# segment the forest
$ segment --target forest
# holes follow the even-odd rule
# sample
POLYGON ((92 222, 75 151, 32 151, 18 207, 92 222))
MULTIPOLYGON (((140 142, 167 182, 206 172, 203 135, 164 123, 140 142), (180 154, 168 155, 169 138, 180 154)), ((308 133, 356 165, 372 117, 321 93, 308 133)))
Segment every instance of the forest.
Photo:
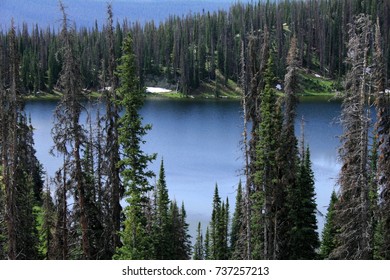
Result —
POLYGON ((45 27, 10 24, 9 30, 0 30, 0 171, 0 259, 155 259, 159 260, 176 259, 262 259, 269 260, 292 259, 390 259, 390 137, 390 99, 388 85, 390 47, 390 1, 287 0, 232 4, 229 11, 207 12, 170 17, 162 23, 115 22, 111 4, 107 4, 107 20, 103 27, 77 28, 69 19, 63 2, 59 1, 60 30, 45 27), (163 160, 157 176, 148 167, 156 158, 156 154, 146 154, 141 148, 152 125, 143 123, 139 112, 146 98, 145 87, 151 80, 158 80, 182 93, 184 98, 208 84, 217 98, 222 87, 234 82, 241 100, 244 125, 242 147, 245 163, 243 167, 245 180, 237 186, 235 207, 231 214, 228 200, 221 198, 216 184, 213 197, 209 199, 212 208, 211 219, 204 233, 201 223, 191 245, 184 202, 180 205, 169 197, 163 160), (318 234, 316 215, 315 184, 309 148, 303 135, 297 138, 294 126, 299 95, 304 89, 303 76, 311 71, 334 81, 337 87, 332 89, 342 101, 340 120, 343 130, 340 140, 339 156, 341 164, 338 180, 338 191, 331 195, 324 231, 318 234), (49 150, 53 155, 62 158, 63 163, 52 179, 44 175, 44 168, 35 155, 34 129, 23 108, 27 97, 55 94, 61 97, 53 114, 54 120, 51 136, 55 145, 49 150), (82 103, 91 97, 102 103, 104 109, 85 125, 80 122, 80 114, 87 109, 82 103), (370 107, 375 107, 376 118, 371 120, 370 107), (278 83, 283 90, 274 89, 278 83))

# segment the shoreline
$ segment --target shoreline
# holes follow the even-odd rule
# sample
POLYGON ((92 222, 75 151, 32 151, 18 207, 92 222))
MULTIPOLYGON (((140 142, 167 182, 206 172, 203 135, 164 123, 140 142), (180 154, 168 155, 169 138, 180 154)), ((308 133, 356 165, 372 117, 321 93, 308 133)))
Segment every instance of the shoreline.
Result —
MULTIPOLYGON (((222 101, 228 100, 232 101, 236 100, 237 101, 241 100, 241 95, 233 94, 228 96, 224 95, 217 97, 214 96, 214 94, 204 93, 197 95, 188 95, 186 96, 178 92, 169 92, 165 93, 146 93, 146 99, 155 99, 188 100, 199 100, 222 101)), ((55 93, 48 93, 36 95, 26 95, 23 99, 28 102, 53 101, 59 101, 63 95, 57 92, 55 93)), ((337 94, 333 92, 327 93, 315 93, 309 94, 305 93, 301 94, 297 94, 298 98, 312 98, 316 97, 323 98, 327 97, 332 98, 337 98, 337 94)), ((101 95, 97 92, 93 92, 85 97, 85 100, 91 99, 92 100, 98 100, 101 95)))

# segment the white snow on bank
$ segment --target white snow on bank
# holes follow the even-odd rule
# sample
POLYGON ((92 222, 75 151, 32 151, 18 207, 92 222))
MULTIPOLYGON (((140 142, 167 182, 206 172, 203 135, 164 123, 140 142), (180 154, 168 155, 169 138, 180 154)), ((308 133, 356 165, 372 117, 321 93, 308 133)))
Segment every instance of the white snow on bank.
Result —
POLYGON ((168 89, 157 87, 146 87, 146 92, 153 93, 166 93, 171 92, 173 91, 168 89))

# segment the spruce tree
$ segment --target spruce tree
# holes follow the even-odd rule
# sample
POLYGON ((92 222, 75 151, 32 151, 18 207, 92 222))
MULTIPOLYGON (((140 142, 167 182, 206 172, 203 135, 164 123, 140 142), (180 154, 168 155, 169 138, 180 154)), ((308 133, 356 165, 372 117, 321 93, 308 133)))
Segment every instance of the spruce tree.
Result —
MULTIPOLYGON (((282 134, 282 156, 280 165, 283 170, 281 177, 281 185, 285 190, 287 197, 286 201, 287 211, 285 214, 287 216, 286 223, 289 224, 288 235, 285 248, 284 258, 294 259, 311 258, 307 256, 307 252, 303 252, 300 247, 304 246, 302 240, 305 235, 303 232, 305 225, 304 224, 305 214, 311 215, 311 208, 307 212, 302 209, 302 194, 309 195, 313 193, 306 194, 303 189, 308 182, 304 182, 305 178, 303 178, 305 170, 304 162, 306 158, 303 151, 302 156, 301 163, 299 164, 297 143, 297 139, 295 135, 295 125, 296 109, 298 101, 297 95, 298 87, 298 56, 297 41, 294 35, 290 42, 290 46, 287 58, 287 72, 284 78, 285 95, 284 100, 284 114, 282 134)), ((309 184, 314 185, 311 181, 309 184)))
POLYGON ((49 186, 47 182, 46 188, 42 195, 42 207, 37 207, 39 217, 38 218, 39 222, 37 226, 39 237, 39 253, 43 259, 49 260, 55 258, 54 251, 54 238, 53 234, 55 229, 55 206, 52 199, 49 186))
POLYGON ((280 156, 280 140, 282 121, 281 110, 278 104, 276 94, 272 87, 274 80, 272 55, 270 56, 264 73, 265 85, 262 95, 261 108, 261 121, 257 129, 257 133, 259 140, 256 146, 256 157, 254 179, 255 188, 252 195, 252 215, 251 220, 252 226, 252 259, 276 259, 283 258, 284 250, 283 245, 286 240, 285 223, 285 201, 286 191, 280 183, 279 170, 281 167, 278 163, 280 156))
POLYGON ((326 219, 324 227, 322 233, 322 239, 320 249, 320 257, 323 259, 328 259, 331 253, 336 247, 336 240, 337 228, 334 220, 334 216, 335 206, 338 199, 335 191, 332 192, 332 193, 330 202, 327 211, 326 219))
POLYGON ((203 260, 204 258, 204 249, 203 236, 201 227, 201 223, 200 222, 198 223, 196 240, 195 242, 193 252, 193 260, 203 260))
POLYGON ((170 233, 171 231, 170 238, 170 259, 177 260, 186 260, 190 259, 191 251, 191 246, 190 237, 188 233, 188 225, 186 221, 186 212, 184 208, 184 204, 183 203, 181 209, 178 208, 176 201, 172 201, 170 207, 169 217, 170 221, 170 233))
POLYGON ((69 188, 69 183, 67 179, 67 171, 66 164, 63 164, 63 167, 56 171, 54 179, 54 183, 56 188, 55 195, 55 222, 54 239, 53 243, 55 255, 54 254, 54 259, 61 260, 67 260, 69 256, 69 220, 68 205, 67 200, 69 188))
POLYGON ((123 55, 121 59, 121 64, 118 69, 121 86, 118 88, 121 99, 119 103, 124 109, 124 113, 119 122, 119 141, 121 145, 123 156, 119 163, 122 178, 125 189, 126 200, 128 204, 124 210, 125 218, 121 235, 123 246, 117 249, 115 258, 120 259, 151 259, 154 255, 153 243, 150 239, 151 234, 147 228, 147 221, 146 212, 149 202, 147 193, 152 190, 149 180, 154 176, 153 172, 148 170, 148 164, 155 160, 155 155, 147 155, 141 149, 141 145, 146 142, 142 139, 151 128, 150 125, 143 126, 141 117, 139 111, 143 105, 144 101, 144 90, 140 85, 137 75, 131 35, 130 33, 124 42, 123 49, 123 55))
POLYGON ((210 234, 209 227, 207 227, 204 241, 204 259, 207 260, 213 259, 211 258, 210 241, 210 234))
POLYGON ((228 244, 229 236, 229 203, 227 198, 226 202, 222 201, 222 203, 218 192, 218 188, 217 183, 214 191, 213 202, 213 206, 212 215, 210 223, 210 236, 208 242, 208 248, 208 258, 216 260, 227 259, 229 258, 229 248, 228 244))
POLYGON ((157 188, 156 209, 155 219, 156 221, 155 235, 154 235, 156 247, 156 259, 166 260, 170 258, 170 251, 169 244, 170 240, 169 236, 170 232, 169 225, 169 218, 168 214, 170 201, 169 199, 167 186, 165 176, 165 172, 164 163, 162 159, 160 167, 159 177, 156 188, 157 188))
POLYGON ((229 252, 230 254, 229 247, 229 243, 228 245, 229 239, 229 226, 230 222, 229 207, 229 202, 228 198, 226 198, 226 202, 222 204, 221 214, 220 221, 220 232, 221 246, 220 259, 224 260, 229 259, 229 252))
POLYGON ((104 219, 102 209, 99 204, 99 196, 97 184, 97 180, 95 170, 95 143, 93 137, 93 133, 91 120, 88 118, 90 134, 84 151, 83 152, 82 164, 83 178, 85 189, 85 205, 88 218, 88 238, 90 246, 90 251, 91 259, 96 259, 107 258, 102 250, 105 242, 104 238, 104 228, 103 221, 104 219))
MULTIPOLYGON (((0 234, 4 234, 7 249, 6 256, 9 259, 38 259, 38 234, 36 228, 36 217, 33 211, 34 206, 37 206, 40 202, 42 187, 42 182, 39 163, 35 156, 32 128, 27 119, 23 111, 22 91, 20 81, 20 59, 18 51, 16 32, 13 21, 11 21, 11 26, 7 35, 8 51, 8 67, 1 70, 0 86, 1 102, 0 116, 1 124, 0 138, 2 175, 1 186, 2 188, 0 196, 4 203, 4 212, 0 213, 4 219, 2 223, 3 228, 0 230, 0 234), (3 77, 8 77, 7 85, 8 89, 7 94, 4 90, 5 83, 3 77)), ((0 65, 3 60, 3 53, 1 55, 0 65)))
POLYGON ((230 237, 230 257, 233 259, 238 258, 236 257, 240 255, 240 250, 242 249, 239 243, 239 240, 243 224, 242 218, 243 214, 243 203, 242 186, 241 179, 238 185, 236 197, 235 210, 233 215, 232 222, 230 237))
POLYGON ((298 169, 296 186, 289 195, 290 196, 289 215, 288 217, 291 228, 289 232, 289 242, 288 246, 289 250, 288 254, 290 259, 315 259, 317 255, 316 252, 319 246, 319 240, 317 231, 317 221, 316 217, 317 207, 315 200, 315 196, 314 175, 311 167, 310 152, 308 147, 302 156, 298 169))
POLYGON ((181 225, 181 237, 182 243, 181 241, 182 247, 182 254, 180 259, 189 260, 192 253, 191 236, 189 233, 189 225, 187 222, 187 214, 185 208, 184 202, 183 201, 180 209, 181 225))
POLYGON ((222 248, 221 247, 220 237, 220 232, 221 224, 220 226, 221 208, 221 200, 219 196, 218 189, 218 185, 216 184, 215 186, 213 200, 213 204, 211 220, 210 225, 210 242, 209 246, 210 250, 210 259, 214 259, 215 260, 219 259, 219 255, 222 248))
POLYGON ((16 209, 17 243, 18 259, 38 259, 41 257, 38 252, 39 237, 37 227, 38 221, 37 210, 42 206, 42 181, 40 169, 40 164, 35 155, 33 136, 33 128, 31 124, 28 124, 27 118, 24 114, 20 114, 18 121, 18 131, 17 150, 20 154, 18 157, 18 166, 14 175, 17 186, 15 202, 17 206, 16 209))

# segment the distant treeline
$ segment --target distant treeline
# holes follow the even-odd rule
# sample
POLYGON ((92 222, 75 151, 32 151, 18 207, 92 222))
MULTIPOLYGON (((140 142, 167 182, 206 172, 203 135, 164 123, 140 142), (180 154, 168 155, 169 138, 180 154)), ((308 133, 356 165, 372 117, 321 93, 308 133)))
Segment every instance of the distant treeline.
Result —
MULTIPOLYGON (((151 21, 144 23, 125 21, 114 24, 115 56, 118 60, 122 54, 121 46, 128 32, 132 34, 138 74, 142 85, 153 76, 166 79, 167 83, 179 88, 182 93, 186 94, 198 88, 203 81, 216 81, 217 85, 227 83, 228 79, 238 82, 240 70, 240 56, 242 45, 241 40, 248 41, 250 37, 269 29, 275 59, 276 77, 281 80, 286 72, 286 59, 291 37, 295 34, 299 51, 299 59, 302 67, 315 71, 322 75, 338 80, 345 75, 346 67, 344 60, 347 53, 348 29, 355 15, 362 13, 369 14, 374 21, 378 16, 383 36, 384 60, 387 71, 389 69, 390 41, 390 5, 389 1, 331 0, 317 0, 301 1, 262 1, 250 4, 236 3, 227 11, 196 13, 181 17, 172 16, 160 24, 151 21)), ((59 40, 58 31, 40 26, 28 26, 24 24, 17 28, 17 48, 21 61, 20 77, 25 93, 35 93, 42 91, 51 91, 56 87, 62 64, 61 50, 62 46, 59 40)), ((108 66, 108 51, 105 43, 107 25, 99 29, 97 22, 95 27, 89 28, 80 27, 73 35, 77 41, 77 54, 80 58, 80 67, 83 89, 96 90, 102 88, 102 81, 108 66)), ((0 34, 0 40, 3 46, 7 46, 7 37, 4 30, 0 34)), ((10 51, 4 47, 1 54, 6 62, 10 51)))

